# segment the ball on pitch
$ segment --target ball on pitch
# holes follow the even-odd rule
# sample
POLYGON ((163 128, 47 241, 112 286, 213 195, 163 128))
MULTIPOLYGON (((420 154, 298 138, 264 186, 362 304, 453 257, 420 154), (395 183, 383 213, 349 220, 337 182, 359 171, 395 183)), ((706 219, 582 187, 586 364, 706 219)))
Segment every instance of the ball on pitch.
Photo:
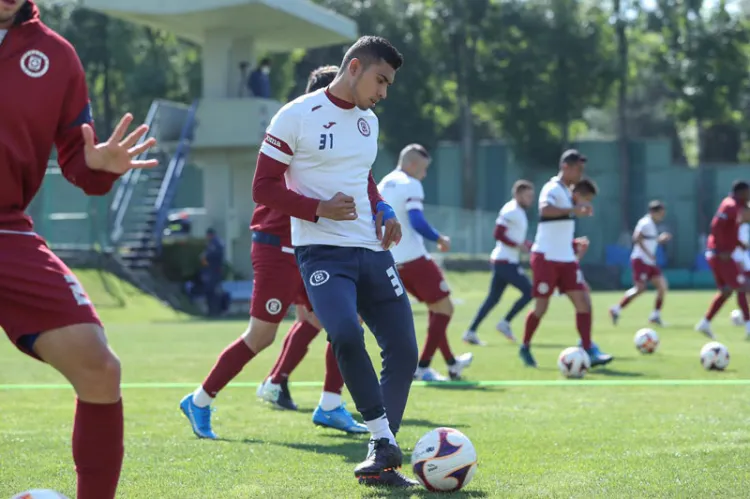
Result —
POLYGON ((442 427, 433 430, 424 435, 416 444, 411 459, 414 474, 422 485, 431 491, 451 492, 460 490, 472 480, 477 468, 477 453, 471 441, 461 432, 455 429, 442 427))
POLYGON ((707 370, 714 370, 723 371, 729 365, 730 355, 726 346, 718 342, 714 341, 704 345, 700 352, 700 360, 703 367, 707 370))
POLYGON ((558 366, 564 377, 571 378, 583 378, 587 372, 591 367, 591 362, 588 354, 582 347, 569 347, 561 352, 558 359, 558 366))
POLYGON ((53 490, 45 489, 35 489, 33 490, 29 490, 15 495, 10 499, 69 499, 60 493, 53 490))
POLYGON ((634 338, 635 345, 638 351, 644 354, 650 354, 656 351, 659 345, 659 338, 656 332, 649 328, 644 328, 637 331, 634 338))
POLYGON ((744 324, 744 319, 741 311, 737 309, 736 309, 731 312, 730 317, 732 324, 736 326, 740 326, 744 324))

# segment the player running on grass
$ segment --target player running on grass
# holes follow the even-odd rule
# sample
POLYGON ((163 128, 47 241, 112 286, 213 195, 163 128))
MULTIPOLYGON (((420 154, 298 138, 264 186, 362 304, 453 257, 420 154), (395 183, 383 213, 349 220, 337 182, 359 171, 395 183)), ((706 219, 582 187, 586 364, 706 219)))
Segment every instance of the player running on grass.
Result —
POLYGON ((382 179, 378 186, 379 191, 387 203, 393 206, 399 220, 408 220, 410 224, 404 229, 401 243, 390 249, 407 292, 428 306, 429 316, 427 336, 414 377, 423 381, 447 381, 448 379, 429 366, 435 353, 439 348, 448 367, 449 379, 459 380, 464 369, 470 366, 473 356, 470 352, 454 357, 447 336, 447 329, 454 311, 450 296, 450 289, 440 269, 431 258, 424 244, 424 239, 436 242, 439 250, 445 252, 450 251, 450 239, 436 231, 425 218, 423 211, 424 192, 421 180, 425 178, 431 159, 426 149, 417 143, 405 146, 400 153, 397 168, 382 179))
POLYGON ((747 204, 750 199, 750 184, 744 181, 735 181, 730 194, 722 200, 711 222, 710 233, 707 244, 706 257, 712 270, 718 291, 714 297, 707 313, 695 327, 695 330, 704 334, 710 338, 715 338, 711 326, 711 321, 734 292, 737 291, 737 301, 746 325, 746 331, 750 334, 750 312, 746 293, 742 292, 745 282, 742 270, 738 264, 732 257, 732 253, 740 244, 739 237, 739 228, 742 223, 747 221, 748 211, 747 204))
MULTIPOLYGON (((300 295, 304 295, 304 303, 296 305, 297 321, 284 338, 282 349, 268 376, 258 387, 257 396, 279 408, 291 410, 297 409, 288 388, 289 377, 305 356, 312 341, 318 334, 322 327, 312 311, 303 286, 301 286, 300 295)), ((326 353, 326 369, 323 390, 319 404, 313 413, 312 420, 314 424, 333 428, 352 433, 368 433, 366 426, 356 422, 345 408, 341 397, 344 383, 331 344, 327 342, 326 353)), ((309 93, 325 88, 334 80, 339 70, 338 66, 322 66, 311 72, 305 93, 309 93)), ((286 230, 290 232, 289 217, 283 215, 287 222, 286 230)), ((266 208, 265 212, 272 212, 266 208)))
POLYGON ((610 308, 609 313, 615 326, 622 311, 629 303, 646 290, 649 282, 653 284, 657 291, 654 310, 649 317, 649 322, 653 324, 662 325, 660 313, 667 290, 667 282, 656 263, 656 253, 658 245, 665 243, 671 239, 671 234, 664 232, 660 234, 657 225, 664 219, 666 212, 664 204, 659 201, 653 201, 649 204, 648 213, 638 221, 633 234, 633 249, 631 255, 631 263, 634 286, 626 291, 620 303, 610 308))
POLYGON ((353 470, 360 483, 406 487, 418 484, 396 471, 402 466, 402 454, 394 438, 401 423, 417 362, 417 348, 411 307, 388 248, 401 239, 401 228, 392 208, 381 199, 370 170, 378 151, 378 120, 371 108, 386 95, 402 62, 402 55, 384 38, 361 37, 345 54, 338 77, 328 89, 303 96, 283 107, 273 118, 260 152, 253 187, 255 201, 292 216, 292 242, 304 283, 316 314, 327 332, 347 387, 372 436, 367 457, 353 470), (358 312, 375 336, 381 349, 383 368, 380 383, 364 344, 364 332, 358 320, 358 312))
POLYGON ((607 364, 612 360, 611 356, 600 352, 591 342, 591 305, 585 290, 586 284, 576 258, 575 245, 575 217, 592 215, 591 199, 597 194, 597 186, 589 180, 582 179, 587 157, 575 150, 566 150, 561 157, 559 174, 548 181, 541 190, 539 201, 540 220, 532 250, 531 261, 535 307, 527 314, 523 343, 518 353, 526 366, 533 367, 537 365, 530 349, 531 340, 549 305, 549 299, 556 288, 569 297, 576 311, 576 324, 583 347, 590 356, 592 366, 607 364))
MULTIPOLYGON (((320 326, 311 309, 293 253, 289 216, 258 203, 252 216, 253 241, 251 255, 254 272, 254 282, 249 325, 244 334, 225 349, 204 381, 196 390, 182 399, 180 406, 198 437, 213 439, 217 438, 211 424, 211 404, 220 391, 235 377, 254 356, 272 343, 280 323, 293 302, 300 306, 298 318, 285 337, 282 352, 270 377, 258 388, 258 395, 279 407, 296 410, 288 390, 286 377, 281 377, 281 370, 293 362, 295 356, 301 360, 310 342, 320 332, 320 326)), ((367 428, 353 419, 341 400, 343 381, 330 343, 326 355, 326 374, 321 402, 313 414, 313 423, 352 433, 367 433, 367 428)), ((336 75, 336 67, 328 66, 314 70, 308 79, 307 93, 327 87, 336 75)))
POLYGON ((510 324, 513 319, 532 299, 532 285, 520 264, 520 253, 530 251, 532 243, 526 239, 528 227, 527 211, 534 201, 534 184, 525 180, 519 180, 513 185, 512 192, 513 198, 502 207, 497 217, 494 233, 496 245, 490 256, 492 267, 492 275, 489 292, 468 329, 463 336, 463 340, 471 344, 483 346, 487 344, 478 337, 477 330, 484 319, 499 302, 506 288, 509 284, 517 289, 521 294, 505 317, 497 324, 496 329, 508 339, 516 342, 510 324))
POLYGON ((156 144, 154 138, 138 143, 147 132, 146 125, 125 136, 133 117, 126 113, 107 142, 96 144, 84 70, 74 48, 64 39, 41 22, 36 4, 29 0, 1 0, 0 5, 0 80, 3 91, 0 101, 0 327, 21 351, 52 366, 70 382, 77 396, 72 439, 72 452, 77 472, 77 499, 111 499, 115 497, 123 458, 123 411, 120 388, 120 361, 108 345, 102 324, 90 300, 72 272, 47 246, 44 240, 33 231, 32 221, 24 213, 41 186, 53 145, 57 148, 59 165, 65 178, 89 195, 105 195, 118 177, 130 169, 156 166, 156 160, 140 161, 132 159, 156 144))

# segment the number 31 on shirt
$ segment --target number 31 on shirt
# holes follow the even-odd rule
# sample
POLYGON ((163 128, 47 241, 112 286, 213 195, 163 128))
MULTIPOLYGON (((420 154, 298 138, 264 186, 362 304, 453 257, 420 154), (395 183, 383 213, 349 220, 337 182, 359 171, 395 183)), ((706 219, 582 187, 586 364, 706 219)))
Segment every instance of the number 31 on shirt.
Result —
POLYGON ((333 133, 322 133, 320 136, 319 150, 329 149, 333 149, 333 133))

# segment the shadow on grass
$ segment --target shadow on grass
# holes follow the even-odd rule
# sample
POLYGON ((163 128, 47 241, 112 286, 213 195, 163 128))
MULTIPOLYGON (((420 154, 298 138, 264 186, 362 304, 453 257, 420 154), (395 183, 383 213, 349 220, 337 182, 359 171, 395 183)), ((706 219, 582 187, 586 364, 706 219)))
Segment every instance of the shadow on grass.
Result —
POLYGON ((483 491, 477 491, 473 490, 461 491, 450 493, 435 493, 422 488, 396 489, 390 489, 374 487, 369 487, 361 492, 360 497, 398 497, 411 498, 415 497, 424 498, 430 497, 431 498, 439 497, 441 499, 460 498, 489 497, 489 494, 483 491))
POLYGON ((621 371, 604 367, 606 368, 596 368, 591 371, 592 374, 599 374, 613 377, 630 378, 641 377, 645 374, 639 372, 621 371))
POLYGON ((571 346, 573 345, 551 344, 540 343, 538 344, 533 344, 532 347, 532 351, 535 349, 558 349, 562 350, 571 346))
POLYGON ((455 381, 451 382, 426 382, 423 388, 431 388, 443 390, 457 390, 461 391, 465 390, 490 391, 503 391, 499 387, 487 386, 482 386, 478 381, 455 381))
POLYGON ((447 424, 447 422, 441 423, 426 419, 420 418, 407 418, 402 421, 401 426, 419 426, 431 428, 445 427, 449 427, 457 429, 470 427, 470 425, 453 423, 447 424))

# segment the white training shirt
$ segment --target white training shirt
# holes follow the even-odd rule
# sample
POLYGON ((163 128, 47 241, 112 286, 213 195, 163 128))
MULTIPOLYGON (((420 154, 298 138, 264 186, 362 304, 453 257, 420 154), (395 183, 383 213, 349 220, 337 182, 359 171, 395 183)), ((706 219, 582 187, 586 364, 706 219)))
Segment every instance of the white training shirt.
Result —
MULTIPOLYGON (((739 246, 734 251, 732 256, 735 261, 740 264, 740 267, 746 272, 750 272, 750 252, 739 246)), ((744 223, 740 225, 738 233, 738 238, 740 242, 746 245, 750 245, 750 224, 744 223)))
POLYGON ((402 226, 402 238, 399 244, 390 249, 396 263, 401 264, 428 256, 423 237, 410 225, 408 212, 412 210, 423 210, 424 190, 420 181, 410 176, 401 170, 397 169, 385 176, 378 185, 378 189, 384 199, 393 209, 402 226))
POLYGON ((513 199, 506 203, 501 209, 496 220, 496 225, 505 227, 505 235, 511 240, 516 243, 517 247, 511 247, 500 241, 496 241, 496 245, 491 254, 491 260, 496 261, 506 261, 510 263, 519 263, 520 251, 519 246, 523 245, 526 241, 528 226, 528 218, 525 210, 513 199))
MULTIPOLYGON (((646 215, 638 221, 633 233, 633 239, 640 233, 643 237, 642 245, 655 257, 658 245, 658 237, 659 233, 656 224, 650 215, 646 215)), ((631 253, 631 259, 641 259, 645 264, 654 266, 656 263, 655 258, 648 257, 639 244, 634 244, 631 253)))
POLYGON ((368 178, 377 155, 379 127, 377 116, 370 110, 361 110, 357 107, 346 109, 335 104, 326 93, 325 88, 315 92, 303 95, 282 107, 272 119, 267 129, 267 135, 261 147, 260 152, 287 165, 286 182, 289 189, 311 198, 326 200, 341 192, 354 198, 358 219, 350 221, 337 221, 321 218, 315 223, 291 217, 291 237, 293 246, 328 245, 347 247, 360 247, 377 251, 384 251, 376 236, 370 201, 368 195, 368 178))
MULTIPOLYGON (((576 258, 573 248, 573 241, 575 237, 575 220, 572 216, 555 220, 548 220, 540 219, 532 251, 544 254, 546 260, 561 262, 575 262, 576 258)), ((559 177, 555 176, 546 183, 541 190, 538 204, 540 212, 543 206, 547 205, 563 209, 570 209, 574 207, 571 189, 563 184, 559 177)))

